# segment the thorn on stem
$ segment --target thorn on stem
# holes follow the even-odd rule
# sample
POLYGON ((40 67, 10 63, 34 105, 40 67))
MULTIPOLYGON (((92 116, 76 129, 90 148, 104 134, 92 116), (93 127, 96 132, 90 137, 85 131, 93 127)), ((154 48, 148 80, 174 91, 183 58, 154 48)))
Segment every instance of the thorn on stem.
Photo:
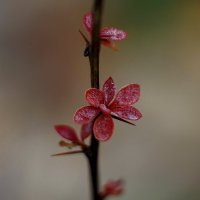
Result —
POLYGON ((76 151, 66 152, 50 155, 53 156, 57 156, 70 155, 74 154, 83 153, 83 151, 82 150, 78 150, 76 151))
POLYGON ((85 36, 81 30, 79 30, 79 32, 86 43, 86 45, 89 45, 90 43, 86 36, 85 36))
POLYGON ((118 117, 114 115, 111 115, 113 118, 126 123, 131 125, 136 126, 135 124, 124 119, 118 117))

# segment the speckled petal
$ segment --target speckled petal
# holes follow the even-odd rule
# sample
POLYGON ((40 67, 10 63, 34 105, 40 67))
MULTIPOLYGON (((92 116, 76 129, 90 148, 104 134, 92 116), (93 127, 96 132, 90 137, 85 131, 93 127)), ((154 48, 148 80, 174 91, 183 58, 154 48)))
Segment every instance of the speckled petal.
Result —
POLYGON ((95 122, 94 125, 93 129, 94 135, 96 138, 98 140, 103 142, 109 140, 111 137, 113 133, 114 125, 113 121, 111 116, 109 115, 107 115, 103 114, 99 116, 95 122))
POLYGON ((86 29, 90 34, 92 30, 93 19, 92 14, 92 13, 86 13, 83 17, 83 23, 86 29))
POLYGON ((102 39, 117 40, 122 40, 126 38, 127 38, 127 33, 121 30, 114 28, 104 28, 101 30, 100 37, 102 39))
POLYGON ((74 121, 79 124, 86 124, 90 122, 98 115, 100 111, 99 109, 92 106, 87 106, 83 107, 77 110, 74 116, 74 121))
POLYGON ((78 138, 74 129, 69 126, 65 125, 56 125, 55 128, 58 134, 64 138, 73 142, 77 142, 78 140, 78 138))
POLYGON ((115 90, 116 88, 113 80, 112 77, 109 77, 105 82, 103 86, 103 90, 105 97, 105 104, 107 105, 111 102, 114 97, 115 93, 115 90))
POLYGON ((95 88, 90 88, 92 89, 88 89, 85 94, 85 97, 89 104, 95 107, 99 107, 99 105, 104 103, 104 95, 103 91, 99 90, 95 88))
POLYGON ((131 106, 127 106, 129 107, 120 107, 112 108, 112 112, 118 116, 119 117, 123 119, 132 120, 137 120, 141 118, 142 117, 142 113, 141 115, 140 111, 135 108, 131 106))
POLYGON ((130 84, 126 86, 121 89, 117 94, 111 106, 111 107, 115 107, 128 106, 132 105, 138 101, 140 96, 140 86, 137 84, 130 84))
POLYGON ((81 132, 81 140, 83 141, 92 134, 93 128, 93 121, 87 124, 82 125, 81 132))

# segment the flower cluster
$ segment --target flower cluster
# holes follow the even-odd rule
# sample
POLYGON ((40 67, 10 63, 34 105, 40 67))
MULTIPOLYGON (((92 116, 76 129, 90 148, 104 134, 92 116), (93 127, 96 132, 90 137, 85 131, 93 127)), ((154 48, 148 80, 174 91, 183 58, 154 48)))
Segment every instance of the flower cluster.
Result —
MULTIPOLYGON (((115 50, 117 49, 115 43, 112 41, 117 41, 122 40, 127 38, 127 33, 123 31, 116 28, 112 28, 104 27, 100 32, 100 36, 101 44, 102 44, 106 46, 115 50)), ((83 16, 83 23, 86 29, 91 36, 92 31, 93 21, 93 17, 91 13, 88 13, 83 16)))
POLYGON ((131 106, 138 101, 140 96, 140 86, 137 84, 131 84, 127 85, 119 90, 119 91, 115 96, 115 90, 116 88, 113 80, 110 76, 104 84, 102 90, 94 88, 91 88, 86 91, 85 96, 86 99, 90 105, 82 107, 75 112, 74 119, 75 122, 81 124, 85 124, 89 123, 94 120, 93 131, 95 137, 100 141, 107 141, 111 137, 113 133, 114 125, 112 117, 118 117, 124 120, 137 120, 141 118, 142 114, 135 108, 131 106))

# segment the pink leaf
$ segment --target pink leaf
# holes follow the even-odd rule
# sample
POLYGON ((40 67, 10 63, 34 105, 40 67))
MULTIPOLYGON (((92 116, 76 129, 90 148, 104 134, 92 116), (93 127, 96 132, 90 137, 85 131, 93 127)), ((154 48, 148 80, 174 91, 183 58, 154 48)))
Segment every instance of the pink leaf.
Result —
POLYGON ((93 18, 91 13, 88 13, 84 15, 83 18, 83 23, 86 29, 90 34, 92 30, 93 21, 93 18))
POLYGON ((105 97, 105 104, 107 105, 111 102, 114 97, 115 93, 115 90, 116 88, 113 80, 112 77, 109 77, 105 82, 103 86, 103 90, 105 97))
POLYGON ((101 39, 101 44, 103 44, 103 45, 116 51, 117 50, 118 50, 116 45, 115 44, 112 40, 105 39, 101 39))
POLYGON ((58 134, 64 138, 73 142, 77 142, 79 140, 74 129, 69 126, 65 125, 56 125, 55 128, 58 134))
POLYGON ((90 88, 92 89, 88 89, 85 94, 86 99, 90 105, 94 106, 95 107, 99 107, 99 105, 104 103, 104 93, 101 91, 95 88, 90 88))
POLYGON ((126 38, 127 37, 127 33, 121 30, 119 30, 115 28, 104 28, 101 30, 100 37, 101 39, 116 40, 122 40, 126 38))
POLYGON ((100 111, 99 109, 92 106, 86 106, 84 107, 83 107, 77 110, 74 116, 74 121, 77 123, 82 124, 86 124, 90 122, 98 115, 100 111))
POLYGON ((101 112, 103 112, 105 114, 110 114, 111 112, 112 111, 108 108, 107 107, 105 104, 100 104, 99 109, 100 107, 101 112))
POLYGON ((104 186, 104 193, 103 191, 104 196, 108 196, 111 195, 115 196, 120 195, 123 191, 122 180, 118 180, 116 181, 111 181, 107 182, 104 186))
POLYGON ((94 136, 95 134, 96 139, 103 142, 104 141, 106 141, 111 138, 112 134, 113 134, 114 124, 111 116, 109 115, 107 115, 103 114, 99 116, 96 120, 94 124, 93 130, 94 132, 94 136))
POLYGON ((112 104, 111 105, 112 109, 114 107, 128 106, 132 105, 138 101, 140 96, 140 86, 137 84, 130 84, 126 86, 121 89, 117 94, 112 104))
POLYGON ((141 115, 140 111, 135 108, 131 106, 127 106, 129 107, 120 107, 112 108, 112 112, 118 116, 119 117, 123 119, 132 120, 137 120, 141 118, 142 117, 142 113, 141 115))
POLYGON ((84 141, 87 137, 91 135, 93 130, 93 121, 87 124, 82 125, 81 132, 81 140, 84 141))

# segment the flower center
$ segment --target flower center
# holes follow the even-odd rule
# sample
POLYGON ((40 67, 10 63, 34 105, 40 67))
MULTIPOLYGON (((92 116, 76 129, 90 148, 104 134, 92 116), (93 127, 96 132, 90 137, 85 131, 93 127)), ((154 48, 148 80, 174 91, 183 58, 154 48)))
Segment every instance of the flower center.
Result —
POLYGON ((111 110, 107 108, 105 104, 100 104, 99 108, 100 108, 101 111, 105 114, 110 114, 111 112, 111 110))

